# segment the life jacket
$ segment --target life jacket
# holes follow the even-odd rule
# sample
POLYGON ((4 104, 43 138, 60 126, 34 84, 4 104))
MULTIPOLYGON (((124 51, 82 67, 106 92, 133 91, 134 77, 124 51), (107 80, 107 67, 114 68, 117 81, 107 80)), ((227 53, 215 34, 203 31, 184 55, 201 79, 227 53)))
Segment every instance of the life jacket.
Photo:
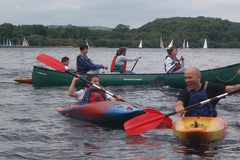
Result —
POLYGON ((92 103, 94 102, 107 101, 107 97, 105 93, 103 91, 93 87, 89 87, 91 88, 87 88, 81 102, 81 104, 92 103))
MULTIPOLYGON (((172 58, 172 62, 171 65, 173 65, 177 60, 179 63, 175 65, 174 69, 171 71, 174 72, 180 69, 181 68, 180 64, 180 60, 179 60, 175 57, 174 61, 172 58)), ((167 72, 166 68, 166 64, 164 63, 166 73, 167 72)), ((164 59, 166 59, 170 56, 166 56, 166 58, 164 59)))
MULTIPOLYGON (((192 108, 193 109, 188 110, 185 116, 199 116, 212 117, 216 117, 217 114, 215 109, 211 103, 208 103, 201 106, 192 108)), ((208 99, 207 92, 207 88, 208 82, 206 81, 202 90, 198 92, 194 91, 190 91, 188 90, 189 94, 190 98, 189 96, 188 106, 198 103, 204 100, 208 99)))
POLYGON ((180 69, 181 68, 180 64, 180 59, 179 61, 176 57, 174 61, 173 59, 174 63, 173 61, 174 64, 177 60, 179 63, 177 64, 176 65, 174 71, 176 71, 180 69))
POLYGON ((122 64, 116 64, 116 60, 117 56, 113 56, 115 57, 113 58, 110 70, 110 72, 121 72, 122 73, 126 71, 126 62, 125 62, 122 64))

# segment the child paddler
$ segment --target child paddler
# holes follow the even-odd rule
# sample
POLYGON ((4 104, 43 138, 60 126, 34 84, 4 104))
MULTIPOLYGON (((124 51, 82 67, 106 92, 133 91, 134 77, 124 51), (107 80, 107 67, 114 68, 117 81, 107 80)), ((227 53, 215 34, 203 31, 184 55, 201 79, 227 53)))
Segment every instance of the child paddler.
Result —
MULTIPOLYGON (((80 78, 82 76, 78 74, 78 77, 74 77, 68 91, 68 95, 71 97, 73 97, 78 100, 80 104, 93 103, 93 102, 106 101, 110 100, 111 101, 115 101, 120 100, 123 98, 119 95, 117 95, 117 98, 115 98, 107 94, 103 91, 92 86, 88 84, 88 87, 82 89, 78 91, 76 91, 74 90, 77 82, 80 78)), ((92 75, 88 75, 87 80, 94 84, 98 86, 100 86, 100 81, 98 75, 94 75, 90 74, 92 75)))

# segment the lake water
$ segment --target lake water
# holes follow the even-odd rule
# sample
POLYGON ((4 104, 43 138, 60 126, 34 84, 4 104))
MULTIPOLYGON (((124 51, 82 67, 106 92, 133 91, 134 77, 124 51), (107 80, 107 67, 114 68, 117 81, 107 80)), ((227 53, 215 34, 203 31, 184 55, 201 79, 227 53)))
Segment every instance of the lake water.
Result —
MULTIPOLYGON (((39 54, 44 53, 53 56, 58 59, 67 55, 70 59, 70 68, 75 68, 75 64, 76 58, 79 53, 79 48, 0 48, 1 61, 0 66, 0 131, 0 159, 22 160, 23 159, 35 160, 46 159, 89 159, 93 160, 98 159, 154 159, 152 160, 165 159, 169 160, 178 159, 219 159, 234 160, 239 159, 240 151, 240 140, 239 136, 240 128, 240 95, 233 95, 221 100, 217 107, 219 117, 225 119, 229 124, 225 137, 219 141, 203 145, 193 146, 187 144, 175 138, 171 129, 154 129, 138 136, 127 136, 124 130, 107 128, 85 121, 71 119, 58 114, 55 109, 58 106, 65 106, 71 103, 75 103, 74 99, 67 97, 68 86, 56 87, 48 87, 36 88, 29 84, 20 84, 14 81, 15 78, 20 78, 31 77, 31 74, 33 65, 43 65, 35 59, 39 54)), ((176 96, 179 90, 168 87, 156 88, 149 86, 130 86, 120 87, 110 86, 105 88, 112 91, 116 94, 122 95, 124 99, 141 108, 153 108, 158 110, 163 113, 168 113, 173 111, 173 106, 176 100, 176 96)), ((185 67, 196 66, 202 69, 209 69, 239 63, 240 58, 240 49, 179 49, 178 57, 185 56, 185 67)), ((142 58, 137 64, 133 70, 137 73, 153 73, 164 72, 163 63, 166 53, 166 49, 127 49, 127 56, 135 56, 140 55, 142 58)), ((88 55, 94 62, 110 66, 112 58, 115 54, 116 48, 90 48, 88 55)), ((128 62, 128 69, 131 69, 134 63, 128 62)), ((173 121, 180 117, 178 115, 171 116, 173 121)))

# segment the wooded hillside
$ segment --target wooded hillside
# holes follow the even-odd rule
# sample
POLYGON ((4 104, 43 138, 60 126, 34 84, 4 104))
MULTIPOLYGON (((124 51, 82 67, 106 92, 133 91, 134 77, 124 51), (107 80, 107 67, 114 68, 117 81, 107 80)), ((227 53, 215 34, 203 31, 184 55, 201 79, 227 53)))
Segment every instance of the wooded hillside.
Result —
POLYGON ((24 36, 28 41, 31 46, 70 46, 77 47, 81 44, 85 43, 86 38, 91 47, 119 47, 123 46, 131 48, 137 48, 140 41, 143 40, 143 48, 159 48, 160 44, 159 38, 162 37, 164 42, 165 47, 169 44, 172 39, 174 39, 174 46, 181 47, 184 39, 189 42, 190 48, 201 48, 203 45, 204 38, 208 38, 208 48, 240 48, 240 23, 231 22, 227 20, 223 20, 218 18, 209 18, 205 17, 189 18, 175 17, 173 18, 155 19, 155 20, 144 25, 139 28, 132 29, 127 25, 120 24, 112 29, 97 29, 97 27, 82 27, 69 25, 65 26, 55 26, 31 25, 19 25, 17 26, 7 23, 0 25, 0 39, 1 37, 0 45, 3 45, 3 39, 11 39, 14 45, 20 45, 24 36))

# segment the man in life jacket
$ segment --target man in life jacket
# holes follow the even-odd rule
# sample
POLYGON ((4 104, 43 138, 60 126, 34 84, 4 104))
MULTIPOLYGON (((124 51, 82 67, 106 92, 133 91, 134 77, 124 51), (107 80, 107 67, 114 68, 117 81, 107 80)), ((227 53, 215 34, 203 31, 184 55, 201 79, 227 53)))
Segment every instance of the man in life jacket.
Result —
POLYGON ((181 59, 179 60, 176 56, 178 52, 177 48, 176 47, 172 47, 168 49, 167 50, 168 54, 165 59, 164 64, 165 70, 167 73, 171 73, 175 72, 175 73, 179 72, 183 72, 187 69, 184 68, 184 59, 181 55, 181 59))
MULTIPOLYGON (((68 91, 68 95, 71 97, 73 97, 79 101, 81 105, 82 104, 91 103, 97 102, 110 100, 111 101, 115 101, 120 100, 123 98, 119 95, 118 94, 117 98, 115 98, 107 94, 103 91, 88 84, 88 87, 87 87, 75 92, 75 89, 74 91, 77 82, 80 78, 82 76, 78 75, 77 76, 79 77, 74 77, 68 91)), ((100 86, 100 83, 98 75, 88 75, 87 80, 92 83, 98 86, 100 86)))
POLYGON ((240 88, 240 84, 234 85, 228 85, 226 86, 222 84, 218 83, 205 82, 201 83, 201 73, 199 69, 195 67, 190 67, 192 68, 188 68, 185 72, 185 82, 187 86, 184 90, 181 91, 178 97, 177 101, 174 106, 175 111, 178 113, 185 113, 185 116, 200 116, 211 117, 215 117, 217 116, 216 105, 217 104, 219 100, 213 101, 211 102, 198 107, 193 108, 187 111, 184 108, 191 105, 196 104, 204 100, 217 96, 221 94, 230 92, 240 88))

